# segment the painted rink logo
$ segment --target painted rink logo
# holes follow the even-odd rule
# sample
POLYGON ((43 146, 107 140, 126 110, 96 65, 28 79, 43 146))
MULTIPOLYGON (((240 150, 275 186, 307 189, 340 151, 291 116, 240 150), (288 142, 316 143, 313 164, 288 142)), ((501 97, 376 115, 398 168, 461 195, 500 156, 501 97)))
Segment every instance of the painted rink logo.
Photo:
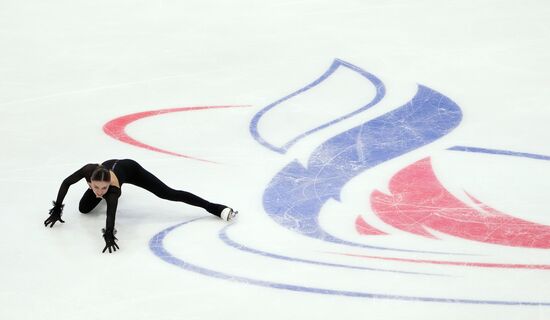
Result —
MULTIPOLYGON (((251 121, 249 130, 258 143, 284 159, 296 148, 310 147, 309 139, 340 125, 331 137, 312 147, 306 160, 292 160, 279 168, 265 188, 262 201, 265 212, 278 227, 280 238, 295 244, 297 251, 281 250, 277 245, 250 241, 236 231, 238 224, 225 226, 218 234, 220 258, 235 262, 235 268, 220 268, 220 264, 197 257, 171 242, 189 241, 185 232, 208 222, 203 219, 188 221, 159 232, 149 243, 153 252, 163 260, 187 270, 218 278, 277 289, 356 297, 436 302, 506 305, 550 305, 544 294, 526 289, 535 287, 541 275, 547 276, 550 263, 545 250, 550 246, 550 225, 499 211, 465 188, 448 190, 449 185, 460 185, 460 180, 441 173, 462 168, 460 163, 504 159, 516 167, 532 160, 546 165, 547 156, 502 150, 457 146, 436 150, 430 146, 460 126, 462 113, 458 105, 443 94, 421 84, 409 101, 384 113, 374 112, 386 95, 386 87, 380 79, 356 66, 340 60, 336 60, 320 78, 260 110, 251 121), (313 115, 303 121, 294 118, 292 130, 277 131, 291 115, 313 115), (510 276, 522 278, 526 288, 508 288, 503 284, 510 276), (405 167, 396 168, 393 160, 415 153, 418 157, 405 167), (373 115, 361 123, 347 126, 345 122, 372 111, 373 115), (237 265, 247 261, 259 267, 244 274, 237 265), (474 279, 481 279, 478 290, 472 290, 470 282, 474 279), (383 175, 385 179, 371 182, 377 175, 383 175), (354 210, 363 201, 361 212, 354 210), (334 104, 333 110, 325 111, 334 104)), ((126 139, 120 118, 104 128, 112 136, 126 139)), ((207 108, 230 108, 235 106, 207 108)))

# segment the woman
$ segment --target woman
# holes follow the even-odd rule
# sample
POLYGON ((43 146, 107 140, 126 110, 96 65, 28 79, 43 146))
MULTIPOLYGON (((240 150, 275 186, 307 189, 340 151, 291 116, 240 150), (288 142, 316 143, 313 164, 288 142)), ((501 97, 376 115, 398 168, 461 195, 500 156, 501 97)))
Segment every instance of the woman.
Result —
POLYGON ((45 220, 44 225, 52 227, 58 221, 65 223, 61 218, 64 205, 63 200, 70 186, 83 178, 87 181, 89 188, 84 194, 79 204, 79 212, 88 213, 95 208, 101 199, 105 199, 107 204, 107 212, 106 227, 103 231, 103 235, 106 245, 103 252, 108 249, 110 253, 120 248, 116 242, 115 218, 118 200, 121 194, 121 186, 125 183, 136 185, 145 189, 164 199, 183 202, 195 206, 201 207, 226 221, 233 219, 238 212, 224 205, 211 203, 191 193, 172 189, 133 160, 125 159, 121 160, 107 160, 102 165, 96 164, 87 164, 64 180, 59 190, 57 198, 53 203, 54 207, 49 212, 50 216, 45 220))

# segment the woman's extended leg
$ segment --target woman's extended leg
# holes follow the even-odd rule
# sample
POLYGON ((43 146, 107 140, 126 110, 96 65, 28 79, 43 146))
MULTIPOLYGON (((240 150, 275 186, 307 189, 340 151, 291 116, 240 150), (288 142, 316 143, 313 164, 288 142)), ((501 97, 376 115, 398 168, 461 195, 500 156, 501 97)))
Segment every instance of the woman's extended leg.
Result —
POLYGON ((97 198, 93 191, 89 188, 84 194, 81 199, 79 205, 79 211, 82 213, 88 213, 94 209, 99 203, 102 199, 101 198, 97 198))
POLYGON ((222 211, 228 206, 212 203, 186 191, 176 190, 172 189, 151 173, 136 163, 139 167, 134 178, 130 181, 127 182, 143 188, 151 192, 162 199, 183 202, 187 204, 203 208, 210 213, 220 217, 222 211))

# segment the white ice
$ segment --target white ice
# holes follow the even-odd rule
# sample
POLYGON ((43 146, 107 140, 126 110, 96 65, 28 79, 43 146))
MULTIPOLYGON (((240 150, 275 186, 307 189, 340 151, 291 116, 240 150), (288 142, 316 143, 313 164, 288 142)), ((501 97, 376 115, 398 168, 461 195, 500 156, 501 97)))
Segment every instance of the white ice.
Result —
MULTIPOLYGON (((367 197, 372 190, 388 191, 387 182, 397 171, 424 157, 433 156, 434 169, 449 191, 467 203, 466 190, 499 211, 550 227, 550 161, 443 151, 457 145, 550 155, 548 124, 550 120, 550 3, 546 1, 435 1, 308 0, 266 1, 239 0, 69 1, 0 1, 0 227, 0 319, 307 319, 518 319, 545 320, 550 318, 550 269, 481 268, 419 264, 338 256, 334 252, 380 256, 388 253, 339 245, 304 236, 278 225, 267 215, 262 204, 263 191, 279 170, 296 158, 305 165, 311 152, 326 139, 407 103, 420 83, 442 93, 460 105, 464 117, 458 128, 440 140, 362 174, 343 188, 340 201, 331 200, 324 205, 319 221, 327 231, 346 240, 391 247, 422 247, 430 250, 475 253, 464 261, 550 266, 548 249, 509 247, 460 239, 431 230, 440 240, 431 240, 401 231, 380 221, 371 211, 367 197), (240 217, 226 229, 228 238, 246 247, 303 260, 437 275, 415 275, 341 268, 286 261, 241 251, 224 243, 218 235, 228 224, 196 208, 160 199, 134 186, 124 184, 116 221, 120 250, 112 254, 102 254, 105 204, 86 216, 78 212, 78 202, 87 185, 82 181, 72 186, 65 200, 64 223, 46 229, 42 223, 63 179, 85 164, 114 158, 133 158, 171 186, 238 208, 240 217), (311 83, 325 72, 335 58, 345 60, 381 78, 388 92, 379 106, 298 141, 286 154, 275 153, 257 143, 248 132, 251 118, 264 107, 311 83), (114 118, 143 111, 196 106, 242 106, 234 108, 168 113, 136 121, 125 129, 131 137, 154 147, 213 161, 204 162, 138 148, 106 136, 101 127, 114 118), (240 281, 238 277, 305 287, 406 296, 499 301, 531 301, 548 303, 540 306, 429 302, 417 300, 354 297, 287 290, 240 281), (154 254, 148 242, 163 229, 200 217, 166 236, 165 248, 173 255, 192 264, 234 276, 233 280, 208 276, 168 263, 154 254), (357 216, 393 236, 371 238, 351 232, 357 216)), ((361 99, 372 100, 372 85, 359 93, 352 74, 324 84, 326 88, 289 102, 259 123, 259 131, 279 145, 306 131, 353 110, 361 99), (342 104, 341 109, 330 109, 331 103, 342 104), (318 113, 311 109, 318 101, 318 113)), ((395 257, 437 261, 434 255, 393 253, 395 257)))

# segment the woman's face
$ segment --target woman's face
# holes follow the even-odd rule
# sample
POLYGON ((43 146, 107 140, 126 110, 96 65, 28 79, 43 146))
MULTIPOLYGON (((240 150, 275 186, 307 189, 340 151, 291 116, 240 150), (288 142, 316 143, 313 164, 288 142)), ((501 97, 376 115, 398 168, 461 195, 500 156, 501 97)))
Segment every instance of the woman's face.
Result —
POLYGON ((110 182, 100 181, 91 181, 91 187, 93 192, 95 193, 96 197, 101 198, 107 192, 110 185, 110 182))

